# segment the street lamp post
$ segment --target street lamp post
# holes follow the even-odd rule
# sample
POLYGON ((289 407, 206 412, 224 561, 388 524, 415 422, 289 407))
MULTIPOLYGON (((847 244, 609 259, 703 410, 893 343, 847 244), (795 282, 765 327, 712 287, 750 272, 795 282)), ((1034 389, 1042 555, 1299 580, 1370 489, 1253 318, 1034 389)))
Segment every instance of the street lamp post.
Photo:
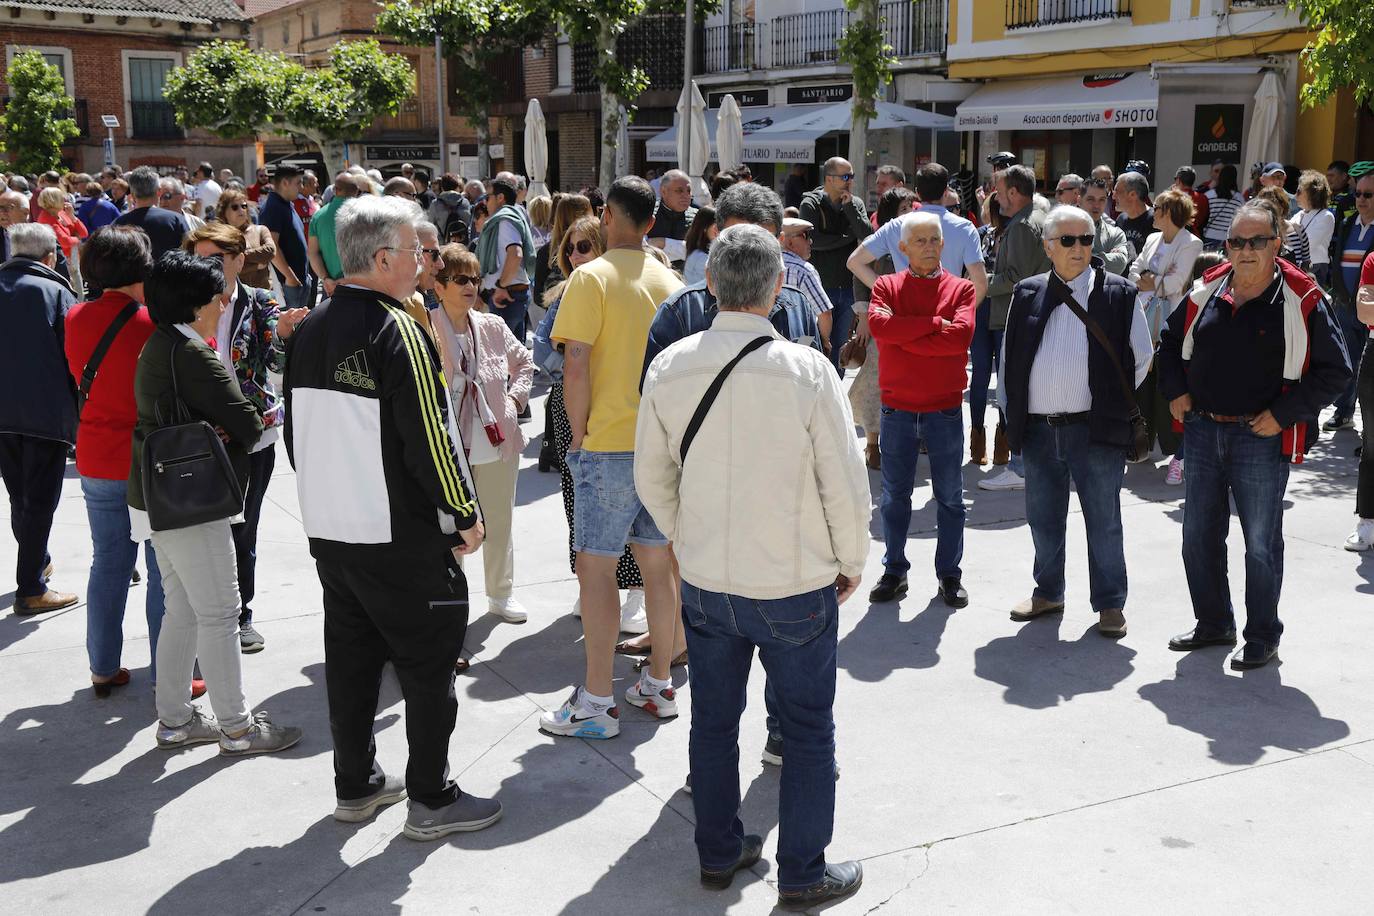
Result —
POLYGON ((448 172, 445 142, 445 108, 442 38, 436 19, 435 29, 436 33, 435 44, 437 127, 439 165, 438 172, 439 176, 448 172))

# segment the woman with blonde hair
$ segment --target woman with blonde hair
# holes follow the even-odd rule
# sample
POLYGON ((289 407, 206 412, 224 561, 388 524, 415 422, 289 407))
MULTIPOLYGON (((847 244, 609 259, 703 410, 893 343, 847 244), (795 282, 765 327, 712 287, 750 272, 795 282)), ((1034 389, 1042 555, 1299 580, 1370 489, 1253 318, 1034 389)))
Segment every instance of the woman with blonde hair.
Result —
POLYGON ((566 276, 560 265, 562 238, 572 224, 581 218, 592 214, 592 206, 589 199, 579 194, 566 194, 561 196, 554 208, 548 241, 537 250, 534 286, 536 304, 543 304, 555 301, 557 297, 550 298, 546 294, 552 286, 562 281, 566 276))
MULTIPOLYGON (((571 426, 567 415, 562 378, 562 348, 551 343, 551 333, 567 278, 579 266, 605 254, 605 243, 599 220, 589 212, 567 226, 557 251, 560 281, 545 294, 544 303, 549 312, 535 331, 535 362, 555 379, 548 398, 545 442, 553 441, 555 453, 552 459, 558 463, 561 475, 561 489, 569 530, 570 566, 576 574, 576 553, 572 549, 574 494, 572 478, 565 461, 571 438, 571 426)), ((647 620, 643 608, 643 578, 627 546, 617 566, 617 588, 630 590, 621 612, 621 631, 634 634, 647 633, 647 620)), ((573 614, 581 616, 576 605, 573 614)))
POLYGON ((547 244, 550 239, 554 205, 553 199, 545 194, 527 199, 526 207, 530 223, 532 235, 537 248, 547 244))
MULTIPOLYGON (((528 613, 513 596, 514 560, 512 525, 520 456, 527 442, 517 416, 529 401, 534 367, 529 350, 512 334, 503 318, 486 312, 478 294, 481 281, 480 259, 462 244, 446 244, 440 250, 441 267, 435 276, 435 290, 441 306, 430 313, 441 359, 441 368, 451 396, 453 413, 473 475, 473 484, 483 511, 486 533, 482 551, 488 612, 510 623, 524 623, 528 613)), ((460 658, 456 667, 467 668, 460 658)))
POLYGON ((264 226, 252 223, 250 216, 251 201, 243 191, 227 189, 220 194, 215 210, 215 219, 241 232, 244 240, 244 265, 239 277, 246 286, 266 290, 272 289, 271 263, 276 253, 276 246, 270 231, 264 226))
POLYGON ((38 210, 35 222, 47 225, 53 229, 63 256, 67 260, 70 277, 74 289, 80 297, 83 292, 78 261, 73 256, 80 241, 88 237, 87 227, 76 217, 74 207, 67 194, 61 187, 51 186, 45 188, 37 194, 38 210))

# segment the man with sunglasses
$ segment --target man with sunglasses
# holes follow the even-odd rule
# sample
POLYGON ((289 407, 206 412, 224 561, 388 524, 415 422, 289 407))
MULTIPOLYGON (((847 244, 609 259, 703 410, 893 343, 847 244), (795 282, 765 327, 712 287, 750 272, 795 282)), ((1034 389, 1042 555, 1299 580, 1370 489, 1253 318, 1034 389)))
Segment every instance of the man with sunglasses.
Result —
POLYGON ((842 378, 844 373, 839 363, 839 350, 849 336, 853 315, 853 274, 846 263, 859 244, 873 232, 862 198, 861 190, 855 187, 855 172, 851 163, 838 156, 825 161, 822 171, 822 186, 804 194, 799 211, 799 217, 813 225, 812 262, 819 274, 827 296, 834 307, 830 359, 842 378))
POLYGON ((781 243, 784 272, 784 282, 801 290, 814 312, 823 340, 830 345, 833 316, 833 307, 815 267, 810 262, 812 252, 814 227, 804 220, 785 216, 781 243))
POLYGON ((1239 671, 1263 666, 1275 657, 1283 629, 1277 610, 1283 575, 1283 501, 1291 463, 1302 461, 1307 427, 1344 387, 1352 374, 1340 333, 1315 281, 1295 266, 1277 258, 1283 235, 1277 215, 1255 202, 1241 206, 1231 223, 1226 247, 1229 263, 1208 270, 1190 295, 1170 316, 1159 345, 1159 382, 1175 420, 1183 423, 1186 474, 1182 554, 1197 625, 1168 642, 1175 652, 1236 643, 1236 627, 1227 573, 1227 543, 1231 499, 1236 505, 1245 544, 1245 643, 1231 658, 1230 667, 1239 671))
POLYGON ((1084 182, 1081 177, 1073 173, 1068 173, 1060 177, 1055 189, 1054 206, 1066 205, 1073 206, 1079 206, 1084 182))
POLYGON ((1102 262, 1091 255, 1096 236, 1091 216, 1079 207, 1063 206, 1052 210, 1045 220, 1043 249, 1054 267, 1051 271, 1019 282, 1013 294, 1004 336, 1003 378, 1009 447, 1023 456, 1027 516, 1035 550, 1033 595, 1010 612, 1013 621, 1027 621, 1064 610, 1066 594, 1065 565, 1067 516, 1071 481, 1076 490, 1086 529, 1091 608, 1099 614, 1098 632, 1111 639, 1126 635, 1127 580, 1120 503, 1127 447, 1132 443, 1131 409, 1123 381, 1138 389, 1149 371, 1153 350, 1149 326, 1136 301, 1136 286, 1104 270, 1102 262), (1110 352, 1089 328, 1091 321, 1111 345, 1110 352))
MULTIPOLYGON (((1368 333, 1356 314, 1356 295, 1359 289, 1361 265, 1374 247, 1374 171, 1357 178, 1354 193, 1355 212, 1339 223, 1330 243, 1329 258, 1334 267, 1331 273, 1331 295, 1337 320, 1345 340, 1351 365, 1359 366, 1368 333)), ((1357 399, 1356 384, 1353 379, 1335 400, 1335 413, 1322 427, 1326 430, 1352 428, 1357 399)))

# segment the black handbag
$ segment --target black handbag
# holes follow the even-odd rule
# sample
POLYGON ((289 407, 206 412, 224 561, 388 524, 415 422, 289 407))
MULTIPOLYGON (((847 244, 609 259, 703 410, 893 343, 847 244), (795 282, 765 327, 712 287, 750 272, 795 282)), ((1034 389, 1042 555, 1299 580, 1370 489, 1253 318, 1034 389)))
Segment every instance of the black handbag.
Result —
POLYGON ((170 424, 164 426, 159 410, 156 418, 160 426, 146 436, 142 453, 142 485, 147 513, 152 531, 175 530, 235 516, 243 511, 244 497, 223 443, 212 426, 202 420, 193 420, 179 394, 175 364, 177 353, 183 341, 173 342, 169 355, 174 405, 170 424))

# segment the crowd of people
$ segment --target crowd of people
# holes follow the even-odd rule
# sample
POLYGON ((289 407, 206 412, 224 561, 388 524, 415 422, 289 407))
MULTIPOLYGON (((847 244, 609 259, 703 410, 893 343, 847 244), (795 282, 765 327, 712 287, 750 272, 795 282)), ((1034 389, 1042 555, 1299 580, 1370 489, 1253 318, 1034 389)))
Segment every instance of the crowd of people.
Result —
POLYGON ((253 619, 258 528, 280 441, 295 471, 302 521, 323 589, 325 666, 339 821, 359 822, 408 797, 405 835, 423 841, 494 824, 502 804, 462 792, 446 766, 469 611, 464 562, 480 551, 488 613, 516 625, 532 616, 514 595, 516 491, 535 385, 548 385, 538 470, 559 472, 586 660, 584 676, 538 726, 553 735, 606 740, 620 733, 614 658, 640 656, 624 701, 661 720, 680 714, 671 668, 691 666, 690 763, 702 884, 720 889, 759 859, 763 840, 740 824, 737 732, 754 649, 767 673, 765 762, 781 766, 778 904, 797 910, 849 894, 863 881, 860 864, 827 862, 835 798, 834 724, 838 606, 858 591, 869 551, 870 469, 879 474, 884 567, 868 601, 899 602, 910 590, 909 528, 918 460, 926 454, 937 512, 933 585, 947 606, 964 608, 964 463, 1001 468, 978 478, 983 490, 1023 490, 1034 558, 1031 596, 1009 611, 1016 622, 1065 611, 1068 493, 1075 488, 1087 531, 1089 603, 1103 637, 1126 635, 1127 576, 1120 495, 1127 463, 1167 460, 1164 483, 1185 486, 1182 556, 1195 622, 1169 649, 1235 646, 1233 669, 1259 668, 1275 658, 1282 634, 1283 502, 1289 471, 1322 434, 1363 426, 1351 551, 1374 549, 1374 347, 1374 163, 1332 163, 1325 173, 1260 163, 1243 191, 1234 165, 1216 162, 1206 183, 1186 166, 1156 195, 1148 162, 1045 182, 1011 153, 995 154, 986 186, 956 179, 939 163, 878 168, 871 215, 857 168, 839 156, 825 161, 814 190, 788 176, 784 199, 743 168, 714 175, 710 200, 695 200, 686 173, 621 177, 610 188, 530 197, 524 177, 504 171, 487 180, 346 168, 328 186, 288 163, 258 170, 252 184, 202 162, 191 176, 150 169, 8 177, 0 199, 0 301, 9 319, 0 343, 0 459, 17 547, 15 613, 29 616, 77 605, 77 594, 55 590, 47 543, 68 462, 74 457, 92 538, 86 609, 90 680, 98 697, 132 682, 121 651, 129 585, 143 577, 160 748, 213 742, 226 757, 281 751, 302 740, 301 728, 275 722, 245 696, 242 657, 268 645, 253 619), (404 780, 385 773, 372 740, 381 676, 390 661, 405 695, 410 757, 404 780), (1241 639, 1227 579, 1226 539, 1233 500, 1244 535, 1247 586, 1241 639))

